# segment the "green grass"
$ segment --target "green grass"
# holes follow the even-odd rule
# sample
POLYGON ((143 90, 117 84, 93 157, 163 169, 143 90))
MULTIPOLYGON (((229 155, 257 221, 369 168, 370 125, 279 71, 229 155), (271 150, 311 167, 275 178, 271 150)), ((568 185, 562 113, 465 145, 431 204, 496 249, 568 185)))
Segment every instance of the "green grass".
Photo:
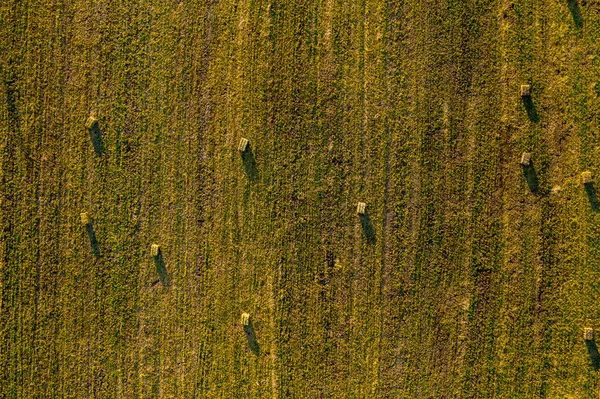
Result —
POLYGON ((0 285, 0 397, 192 397, 589 398, 598 396, 598 372, 593 369, 582 335, 584 326, 598 327, 598 218, 578 177, 585 168, 599 176, 599 6, 595 1, 467 0, 216 2, 99 1, 9 1, 0 7, 0 285), (93 111, 98 117, 105 153, 96 155, 84 121, 93 111), (161 286, 149 248, 160 243, 171 286, 161 286), (250 349, 239 321, 242 312, 251 313, 259 349, 257 355, 250 349), (518 162, 522 151, 531 151, 538 188, 532 191, 518 162), (79 213, 91 216, 101 256, 94 256, 79 213), (366 202, 373 236, 368 238, 355 211, 358 200, 366 202), (532 102, 527 110, 518 93, 521 83, 533 84, 532 102), (240 137, 249 137, 252 155, 242 158, 237 149, 240 137))

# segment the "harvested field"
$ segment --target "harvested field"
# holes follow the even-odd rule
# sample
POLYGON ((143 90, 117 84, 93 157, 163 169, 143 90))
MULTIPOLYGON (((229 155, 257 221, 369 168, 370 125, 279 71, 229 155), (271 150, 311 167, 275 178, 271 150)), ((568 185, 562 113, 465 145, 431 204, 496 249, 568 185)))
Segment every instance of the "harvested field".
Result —
POLYGON ((0 12, 0 398, 584 398, 600 395, 600 356, 594 340, 584 340, 584 328, 600 329, 600 207, 593 184, 582 185, 581 171, 600 174, 600 2, 596 0, 412 0, 230 1, 4 0, 0 12), (239 320, 243 312, 251 314, 253 345, 239 320), (82 209, 92 217, 94 242, 82 224, 82 209), (517 162, 525 151, 534 155, 526 169, 517 162), (357 216, 357 203, 367 202, 367 214, 357 216), (160 256, 151 256, 151 243, 160 243, 160 256), (520 96, 523 84, 530 85, 530 96, 520 96), (97 116, 97 123, 86 127, 89 115, 97 116), (241 137, 251 143, 240 152, 241 137))

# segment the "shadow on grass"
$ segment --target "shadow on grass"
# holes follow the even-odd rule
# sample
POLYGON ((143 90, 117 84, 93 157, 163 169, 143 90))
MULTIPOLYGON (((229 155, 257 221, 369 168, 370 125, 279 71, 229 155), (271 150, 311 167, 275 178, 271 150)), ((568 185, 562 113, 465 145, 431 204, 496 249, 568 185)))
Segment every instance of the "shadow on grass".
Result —
POLYGON ((531 96, 525 96, 521 98, 526 109, 528 116, 529 120, 535 123, 539 122, 539 116, 536 109, 535 104, 534 104, 531 96))
POLYGON ((103 143, 102 136, 98 123, 94 123, 92 127, 89 129, 90 133, 90 137, 94 148, 94 150, 98 156, 101 156, 104 152, 104 147, 103 143))
POLYGON ((154 256, 154 261, 159 278, 160 281, 164 287, 168 287, 170 286, 170 282, 169 278, 163 257, 162 252, 159 252, 157 256, 154 256))
POLYGON ((585 340, 586 344, 592 365, 592 366, 596 371, 600 370, 600 354, 597 347, 595 340, 585 340))
POLYGON ((578 0, 569 0, 568 3, 568 7, 571 13, 574 22, 577 28, 580 29, 583 27, 583 18, 582 16, 580 7, 578 3, 578 0))
POLYGON ((528 166, 522 166, 523 174, 525 178, 528 185, 529 189, 532 193, 539 193, 539 184, 537 174, 534 166, 532 161, 528 166))
POLYGON ((248 323, 250 324, 243 326, 246 337, 251 351, 257 356, 260 352, 260 347, 257 341, 254 328, 251 321, 248 323))
POLYGON ((362 229, 369 244, 373 244, 376 242, 376 238, 372 223, 368 214, 367 213, 359 215, 361 221, 362 229))
POLYGON ((97 257, 100 256, 100 252, 98 242, 96 237, 95 232, 91 223, 86 224, 86 229, 91 248, 93 255, 97 257))
POLYGON ((258 171, 256 161, 251 147, 249 145, 247 150, 241 153, 241 156, 244 164, 245 172, 248 178, 252 182, 256 182, 258 178, 258 171))
POLYGON ((592 210, 596 212, 600 211, 600 204, 593 184, 592 183, 588 183, 584 185, 592 210))

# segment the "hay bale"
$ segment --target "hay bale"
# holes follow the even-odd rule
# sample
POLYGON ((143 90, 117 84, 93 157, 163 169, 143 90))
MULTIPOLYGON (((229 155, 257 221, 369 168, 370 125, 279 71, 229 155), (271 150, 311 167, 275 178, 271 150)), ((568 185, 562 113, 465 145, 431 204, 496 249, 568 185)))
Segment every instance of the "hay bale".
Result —
POLYGON ((530 97, 531 95, 531 86, 528 84, 524 84, 520 86, 521 97, 530 97))
POLYGON ((89 116, 85 124, 86 128, 91 129, 92 129, 97 126, 98 122, 97 118, 96 118, 92 115, 93 116, 89 116))
POLYGON ((154 258, 155 257, 159 256, 161 249, 160 250, 160 245, 156 244, 152 244, 151 249, 151 254, 154 258))
POLYGON ((587 341, 593 341, 594 339, 594 332, 593 328, 587 327, 585 328, 584 329, 584 339, 587 341))
POLYGON ((88 225, 90 224, 90 220, 88 214, 89 213, 84 212, 80 214, 81 220, 82 225, 88 225))
POLYGON ((586 185, 592 184, 592 175, 591 171, 585 171, 581 173, 581 179, 583 184, 586 185))
POLYGON ((360 215, 364 215, 366 211, 366 203, 362 202, 358 202, 357 209, 357 214, 360 215))
POLYGON ((242 326, 246 327, 250 326, 250 315, 247 313, 242 313, 241 320, 241 322, 242 326))
POLYGON ((249 140, 245 138, 241 138, 238 148, 239 152, 243 152, 247 151, 249 144, 249 140))
POLYGON ((520 163, 522 166, 526 167, 530 166, 531 160, 531 153, 525 152, 523 152, 522 155, 520 163))

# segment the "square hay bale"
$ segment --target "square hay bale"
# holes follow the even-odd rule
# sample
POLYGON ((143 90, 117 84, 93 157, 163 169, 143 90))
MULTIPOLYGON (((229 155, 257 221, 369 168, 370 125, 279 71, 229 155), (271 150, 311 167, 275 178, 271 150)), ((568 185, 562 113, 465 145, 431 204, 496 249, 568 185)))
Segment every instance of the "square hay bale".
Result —
POLYGON ((245 138, 241 138, 238 148, 239 152, 243 152, 247 151, 249 144, 249 140, 245 138))
POLYGON ((582 171, 581 177, 582 183, 585 185, 592 184, 592 175, 591 171, 584 171, 583 173, 582 171))
POLYGON ((242 313, 241 318, 241 325, 245 327, 250 325, 250 315, 247 313, 242 313))
POLYGON ((260 349, 252 323, 250 319, 250 315, 247 313, 242 313, 241 322, 248 344, 251 350, 254 354, 259 355, 260 349))
POLYGON ((360 215, 364 215, 366 210, 366 203, 362 202, 358 202, 357 209, 357 214, 360 215))
POLYGON ((89 225, 90 223, 90 221, 88 213, 84 212, 80 214, 81 220, 82 225, 89 225))
POLYGON ((528 84, 524 84, 520 86, 521 97, 527 97, 531 96, 531 86, 528 84))
POLYGON ((93 116, 89 116, 86 122, 86 128, 91 129, 93 129, 98 123, 98 119, 93 116))
POLYGON ((159 256, 161 249, 160 250, 160 245, 156 244, 152 244, 151 249, 151 254, 154 258, 155 257, 159 256))
POLYGON ((593 328, 587 327, 585 328, 584 329, 584 338, 586 341, 590 341, 594 340, 594 332, 593 328))
POLYGON ((531 153, 525 152, 523 152, 522 155, 521 159, 520 164, 525 167, 530 166, 531 160, 531 153))

